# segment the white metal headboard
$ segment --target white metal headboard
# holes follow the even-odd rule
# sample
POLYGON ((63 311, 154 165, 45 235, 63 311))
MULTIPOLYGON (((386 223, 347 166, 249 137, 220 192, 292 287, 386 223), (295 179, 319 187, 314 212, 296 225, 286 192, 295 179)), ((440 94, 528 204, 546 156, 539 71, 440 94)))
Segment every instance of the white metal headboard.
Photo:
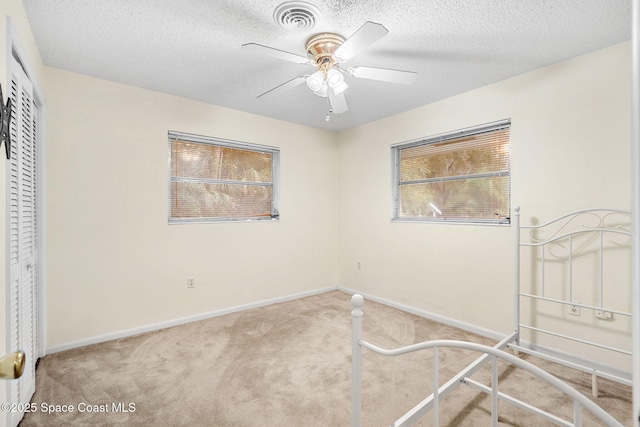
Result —
POLYGON ((631 317, 631 311, 608 305, 605 290, 609 284, 604 277, 606 251, 631 247, 631 212, 612 209, 591 209, 573 212, 545 223, 530 225, 520 225, 520 207, 515 207, 513 218, 515 240, 514 297, 514 325, 516 336, 515 344, 510 345, 516 350, 527 352, 593 374, 593 394, 597 395, 596 375, 631 385, 630 380, 587 366, 581 366, 558 357, 552 356, 520 346, 520 333, 524 329, 576 342, 631 356, 631 351, 594 340, 581 338, 565 332, 562 333, 522 322, 521 303, 524 299, 562 305, 573 311, 584 309, 593 312, 596 317, 604 320, 611 319, 615 316, 631 317), (594 259, 594 272, 599 273, 599 277, 593 277, 592 303, 581 303, 574 298, 575 281, 573 264, 577 258, 589 255, 594 259), (540 268, 540 281, 536 284, 529 284, 531 289, 527 291, 523 291, 522 266, 522 249, 529 246, 535 252, 532 258, 536 264, 529 266, 532 270, 540 268), (553 288, 559 283, 546 283, 545 270, 550 262, 562 265, 566 274, 560 285, 565 293, 559 296, 558 290, 553 288))

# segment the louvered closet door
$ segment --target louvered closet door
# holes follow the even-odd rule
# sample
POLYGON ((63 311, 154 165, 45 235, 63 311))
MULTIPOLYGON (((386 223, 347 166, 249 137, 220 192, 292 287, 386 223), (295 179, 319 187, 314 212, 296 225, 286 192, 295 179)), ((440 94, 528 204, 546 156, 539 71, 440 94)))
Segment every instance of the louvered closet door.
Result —
MULTIPOLYGON (((34 101, 32 84, 19 64, 15 60, 12 66, 11 96, 14 108, 10 128, 12 143, 11 152, 9 186, 9 217, 10 308, 9 331, 10 352, 20 349, 26 353, 26 365, 22 377, 16 381, 11 381, 10 390, 10 398, 13 403, 28 403, 35 391, 35 363, 38 357, 37 338, 38 305, 37 300, 37 266, 36 181, 36 148, 37 108, 34 101)), ((16 425, 24 414, 16 413, 12 415, 12 424, 16 425)))

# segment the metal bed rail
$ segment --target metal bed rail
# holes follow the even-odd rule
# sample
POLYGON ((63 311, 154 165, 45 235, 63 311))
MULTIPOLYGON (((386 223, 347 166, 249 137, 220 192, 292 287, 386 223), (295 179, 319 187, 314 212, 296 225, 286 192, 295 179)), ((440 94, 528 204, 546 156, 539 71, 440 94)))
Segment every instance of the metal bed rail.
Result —
MULTIPOLYGON (((433 351, 433 392, 429 399, 425 399, 421 404, 429 401, 427 412, 432 409, 434 426, 439 426, 439 402, 452 390, 446 387, 451 381, 439 388, 439 372, 438 352, 440 348, 458 348, 476 351, 483 354, 474 364, 482 366, 487 361, 491 360, 491 388, 468 378, 466 372, 456 383, 463 383, 491 395, 491 427, 498 427, 499 400, 505 401, 562 426, 582 426, 583 418, 583 410, 587 410, 608 426, 617 427, 623 425, 603 409, 572 387, 545 371, 533 365, 497 348, 469 342, 446 340, 437 340, 415 344, 391 350, 381 348, 362 339, 363 297, 357 293, 351 298, 352 306, 352 427, 362 427, 362 380, 361 376, 362 346, 383 356, 396 356, 429 349, 433 351), (573 421, 568 421, 527 403, 498 391, 498 376, 497 363, 498 359, 503 360, 531 373, 567 395, 573 400, 573 421)), ((393 423, 393 427, 409 426, 416 422, 424 413, 418 415, 415 408, 393 423)))

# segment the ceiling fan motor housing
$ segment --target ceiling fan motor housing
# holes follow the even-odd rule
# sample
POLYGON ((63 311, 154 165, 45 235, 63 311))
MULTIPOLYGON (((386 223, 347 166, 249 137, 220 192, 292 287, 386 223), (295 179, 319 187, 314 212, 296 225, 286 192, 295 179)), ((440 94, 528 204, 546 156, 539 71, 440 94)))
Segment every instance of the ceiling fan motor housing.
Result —
POLYGON ((334 53, 345 41, 344 37, 334 33, 321 33, 313 36, 307 41, 307 54, 312 61, 318 66, 325 69, 335 64, 336 61, 333 55, 334 53))

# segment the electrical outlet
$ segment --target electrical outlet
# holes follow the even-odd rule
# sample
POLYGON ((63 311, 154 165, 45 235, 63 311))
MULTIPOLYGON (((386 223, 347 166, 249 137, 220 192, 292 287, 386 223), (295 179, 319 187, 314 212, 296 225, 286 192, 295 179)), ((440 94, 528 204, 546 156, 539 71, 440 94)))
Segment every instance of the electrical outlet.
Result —
POLYGON ((187 287, 190 288, 194 288, 195 286, 195 278, 191 276, 187 278, 187 287))
POLYGON ((608 311, 600 310, 595 310, 595 317, 600 319, 607 320, 613 320, 613 313, 608 311))
POLYGON ((581 315, 580 308, 579 306, 575 305, 571 305, 569 309, 569 313, 570 315, 579 316, 581 315))
POLYGON ((362 269, 361 267, 361 263, 359 260, 357 263, 357 270, 361 270, 362 269))

